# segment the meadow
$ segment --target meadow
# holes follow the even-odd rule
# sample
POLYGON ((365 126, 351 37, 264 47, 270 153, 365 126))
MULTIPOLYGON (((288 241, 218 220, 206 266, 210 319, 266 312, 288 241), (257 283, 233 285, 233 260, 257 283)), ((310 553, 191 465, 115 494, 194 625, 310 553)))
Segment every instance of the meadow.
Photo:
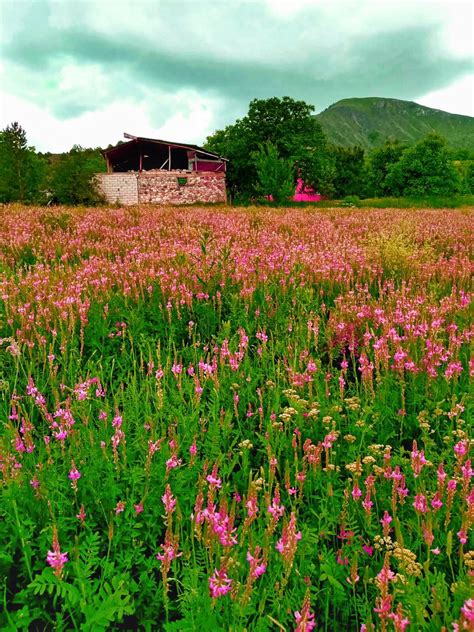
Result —
POLYGON ((4 206, 0 208, 0 624, 1 630, 299 631, 457 631, 474 629, 473 575, 472 398, 470 394, 472 328, 473 212, 468 209, 135 208, 87 209, 4 206))

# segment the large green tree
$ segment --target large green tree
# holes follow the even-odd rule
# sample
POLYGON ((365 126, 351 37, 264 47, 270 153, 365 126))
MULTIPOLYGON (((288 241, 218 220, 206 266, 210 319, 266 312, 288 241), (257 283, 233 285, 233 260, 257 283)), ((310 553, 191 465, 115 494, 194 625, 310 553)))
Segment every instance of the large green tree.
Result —
POLYGON ((366 179, 365 156, 363 148, 356 146, 347 148, 343 147, 333 147, 332 152, 334 160, 335 174, 333 182, 334 188, 334 194, 336 198, 341 198, 351 195, 363 196, 366 186, 366 179))
POLYGON ((38 156, 33 148, 28 146, 26 132, 18 122, 13 122, 0 132, 0 202, 11 202, 15 201, 26 202, 37 201, 41 195, 41 189, 44 183, 46 165, 44 161, 38 156))
POLYGON ((450 158, 444 139, 436 135, 429 135, 411 147, 405 150, 399 160, 390 166, 385 181, 388 188, 396 195, 412 196, 437 195, 447 195, 458 192, 460 188, 460 177, 450 158))
POLYGON ((255 160, 255 156, 261 146, 269 142, 276 148, 279 158, 292 161, 294 169, 294 179, 298 173, 305 181, 324 193, 330 192, 334 173, 332 161, 327 149, 326 139, 320 125, 314 117, 314 107, 302 101, 298 101, 288 97, 279 98, 275 97, 267 99, 255 99, 250 103, 247 115, 207 138, 206 145, 208 149, 229 159, 227 178, 231 194, 255 195, 258 178, 255 160))
POLYGON ((372 151, 369 156, 368 161, 367 194, 377 197, 382 196, 393 195, 395 191, 391 188, 391 184, 386 181, 387 175, 391 167, 399 161, 407 146, 396 141, 392 142, 387 141, 384 145, 372 151))
POLYGON ((52 198, 55 202, 66 204, 95 204, 101 201, 95 185, 94 178, 95 174, 106 171, 106 163, 99 149, 85 149, 76 145, 67 153, 62 155, 56 163, 51 168, 50 186, 52 198))
POLYGON ((258 152, 253 152, 253 157, 258 179, 256 187, 256 192, 264 196, 270 196, 276 202, 284 202, 288 200, 294 192, 294 167, 291 159, 281 158, 275 145, 269 141, 265 145, 261 145, 258 152))

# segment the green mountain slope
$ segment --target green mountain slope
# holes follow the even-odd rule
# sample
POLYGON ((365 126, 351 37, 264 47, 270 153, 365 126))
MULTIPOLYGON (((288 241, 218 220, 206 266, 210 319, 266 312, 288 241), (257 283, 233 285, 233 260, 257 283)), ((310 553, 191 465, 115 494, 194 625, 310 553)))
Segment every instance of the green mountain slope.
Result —
POLYGON ((368 149, 381 145, 387 140, 398 140, 402 142, 413 143, 429 133, 437 133, 443 136, 451 148, 464 149, 474 152, 474 117, 455 114, 426 107, 413 102, 386 98, 371 97, 345 99, 337 102, 316 116, 331 143, 343 146, 358 145, 368 149))

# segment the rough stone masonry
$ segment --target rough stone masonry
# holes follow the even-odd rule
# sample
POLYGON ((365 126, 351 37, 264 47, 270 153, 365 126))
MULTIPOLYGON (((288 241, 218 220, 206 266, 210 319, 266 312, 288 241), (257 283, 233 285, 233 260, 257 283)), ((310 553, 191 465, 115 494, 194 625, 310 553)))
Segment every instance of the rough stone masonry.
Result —
POLYGON ((188 204, 197 202, 210 203, 226 203, 225 173, 206 171, 193 172, 184 170, 151 170, 140 172, 127 172, 105 173, 97 175, 97 185, 99 190, 109 203, 117 203, 125 205, 144 203, 179 204, 188 204))

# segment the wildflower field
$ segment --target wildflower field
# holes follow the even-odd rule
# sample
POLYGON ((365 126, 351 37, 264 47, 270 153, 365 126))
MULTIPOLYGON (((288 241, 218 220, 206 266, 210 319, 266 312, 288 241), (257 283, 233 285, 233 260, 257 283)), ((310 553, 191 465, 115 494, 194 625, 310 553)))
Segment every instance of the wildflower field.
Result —
POLYGON ((1 630, 307 631, 474 630, 473 464, 471 460, 472 402, 468 394, 474 363, 470 358, 473 214, 470 210, 193 208, 57 209, 0 207, 0 626, 1 630))

